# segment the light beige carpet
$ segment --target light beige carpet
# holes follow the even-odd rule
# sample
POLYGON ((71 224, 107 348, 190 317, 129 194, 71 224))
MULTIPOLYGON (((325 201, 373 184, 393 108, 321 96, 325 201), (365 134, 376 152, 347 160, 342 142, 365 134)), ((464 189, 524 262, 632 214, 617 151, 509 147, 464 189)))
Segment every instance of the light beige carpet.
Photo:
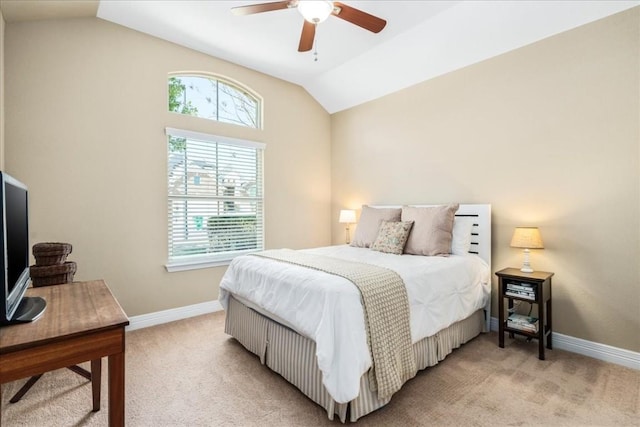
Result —
MULTIPOLYGON (((501 426, 539 425, 544 426, 640 426, 640 372, 559 350, 547 351, 547 361, 537 360, 537 343, 506 339, 506 349, 498 349, 496 333, 482 335, 454 352, 438 365, 421 372, 398 392, 387 406, 359 420, 358 426, 420 425, 501 426)), ((126 370, 126 424, 130 426, 294 426, 339 425, 338 421, 329 421, 325 412, 279 376, 260 364, 258 359, 223 333, 224 313, 216 313, 127 333, 126 370)), ((65 369, 47 373, 19 403, 11 405, 8 401, 25 380, 2 385, 2 426, 107 426, 106 361, 103 361, 102 410, 92 414, 90 385, 79 376, 65 369)))

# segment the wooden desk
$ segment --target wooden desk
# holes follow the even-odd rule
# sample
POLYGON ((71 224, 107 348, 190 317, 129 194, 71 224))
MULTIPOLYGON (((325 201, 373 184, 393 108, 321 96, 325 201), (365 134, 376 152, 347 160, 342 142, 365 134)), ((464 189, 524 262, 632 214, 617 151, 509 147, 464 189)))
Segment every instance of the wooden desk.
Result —
POLYGON ((92 281, 27 289, 27 296, 39 296, 46 300, 47 306, 43 316, 34 322, 0 327, 0 382, 4 383, 84 362, 97 360, 108 355, 109 421, 109 426, 115 427, 124 426, 125 377, 124 373, 125 359, 125 326, 129 324, 129 320, 103 280, 92 281))

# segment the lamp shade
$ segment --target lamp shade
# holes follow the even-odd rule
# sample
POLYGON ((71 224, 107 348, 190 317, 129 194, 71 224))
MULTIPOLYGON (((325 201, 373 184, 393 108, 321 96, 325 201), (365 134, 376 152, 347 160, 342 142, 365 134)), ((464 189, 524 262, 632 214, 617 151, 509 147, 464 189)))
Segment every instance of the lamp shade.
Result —
POLYGON ((315 23, 315 24, 323 22, 332 12, 334 8, 332 1, 306 0, 302 0, 298 2, 298 10, 307 22, 315 23))
POLYGON ((341 210, 340 213, 339 219, 339 223, 347 223, 347 224, 356 222, 356 215, 355 210, 341 210))
POLYGON ((516 227, 510 244, 511 247, 519 248, 532 249, 544 249, 543 243, 539 229, 536 227, 516 227))

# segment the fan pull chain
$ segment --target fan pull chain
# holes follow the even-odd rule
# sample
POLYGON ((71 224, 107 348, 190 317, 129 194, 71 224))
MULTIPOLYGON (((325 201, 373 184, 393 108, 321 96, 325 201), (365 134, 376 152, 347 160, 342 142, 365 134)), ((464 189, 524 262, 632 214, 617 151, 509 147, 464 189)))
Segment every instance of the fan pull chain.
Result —
POLYGON ((317 50, 318 40, 317 34, 318 26, 316 23, 316 33, 314 39, 314 62, 317 62, 318 60, 318 54, 317 50))

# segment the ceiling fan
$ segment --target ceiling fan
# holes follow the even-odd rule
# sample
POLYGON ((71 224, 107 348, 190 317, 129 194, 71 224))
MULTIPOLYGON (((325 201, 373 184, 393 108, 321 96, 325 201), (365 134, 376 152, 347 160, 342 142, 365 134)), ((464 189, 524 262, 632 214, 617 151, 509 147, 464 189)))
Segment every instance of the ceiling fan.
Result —
POLYGON ((300 52, 310 51, 313 47, 316 29, 316 25, 327 19, 329 15, 332 15, 354 24, 372 32, 379 33, 386 25, 386 20, 374 16, 360 10, 336 1, 298 0, 289 0, 241 6, 232 8, 232 12, 237 15, 246 15, 285 9, 297 8, 304 18, 304 22, 298 50, 300 52))

